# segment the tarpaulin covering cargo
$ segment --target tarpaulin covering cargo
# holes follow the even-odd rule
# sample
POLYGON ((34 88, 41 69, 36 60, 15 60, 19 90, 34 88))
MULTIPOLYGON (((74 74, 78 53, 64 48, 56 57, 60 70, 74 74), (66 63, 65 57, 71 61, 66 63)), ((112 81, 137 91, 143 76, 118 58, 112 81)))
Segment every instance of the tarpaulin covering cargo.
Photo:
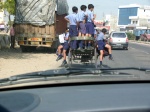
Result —
POLYGON ((33 25, 41 26, 46 25, 50 25, 54 23, 55 21, 55 17, 56 5, 57 7, 57 13, 58 15, 67 14, 68 12, 68 5, 66 0, 16 0, 16 8, 15 23, 29 23, 33 25))

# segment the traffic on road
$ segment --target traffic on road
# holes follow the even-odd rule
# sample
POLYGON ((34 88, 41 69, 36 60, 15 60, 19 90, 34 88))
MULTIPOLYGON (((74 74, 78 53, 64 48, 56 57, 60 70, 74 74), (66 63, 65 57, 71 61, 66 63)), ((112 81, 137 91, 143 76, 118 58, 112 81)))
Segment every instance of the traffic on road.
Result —
MULTIPOLYGON (((0 34, 0 112, 150 112, 150 107, 149 103, 150 99, 150 44, 149 40, 150 18, 150 7, 146 1, 136 0, 138 4, 134 4, 135 0, 122 0, 118 1, 114 4, 115 1, 106 0, 102 2, 97 0, 44 0, 7 0, 3 1, 0 1, 2 12, 8 17, 9 22, 2 20, 1 24, 5 24, 6 33, 0 34), (105 2, 109 8, 106 8, 105 2)), ((0 23, 2 18, 0 12, 0 23)))

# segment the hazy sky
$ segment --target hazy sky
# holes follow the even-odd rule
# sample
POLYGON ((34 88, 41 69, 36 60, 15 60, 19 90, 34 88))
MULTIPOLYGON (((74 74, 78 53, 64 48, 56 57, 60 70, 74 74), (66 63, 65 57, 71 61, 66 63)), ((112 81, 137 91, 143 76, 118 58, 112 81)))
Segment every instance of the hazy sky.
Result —
POLYGON ((80 6, 84 4, 87 5, 91 3, 92 4, 95 6, 94 12, 97 16, 97 19, 101 19, 102 18, 104 14, 112 14, 117 15, 118 11, 118 7, 121 5, 137 4, 146 5, 150 5, 150 0, 66 0, 68 1, 69 9, 69 13, 72 13, 72 9, 70 9, 74 6, 77 6, 79 9, 80 12, 80 6))

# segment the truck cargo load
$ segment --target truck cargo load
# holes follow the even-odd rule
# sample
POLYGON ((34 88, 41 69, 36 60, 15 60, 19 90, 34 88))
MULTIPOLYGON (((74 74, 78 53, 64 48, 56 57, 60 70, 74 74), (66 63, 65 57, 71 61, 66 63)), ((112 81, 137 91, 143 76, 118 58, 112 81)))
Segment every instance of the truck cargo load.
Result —
POLYGON ((65 17, 68 13, 68 5, 66 0, 16 0, 16 5, 15 24, 15 32, 16 32, 15 36, 17 37, 18 43, 23 51, 27 50, 25 49, 35 48, 39 46, 46 47, 52 47, 54 43, 56 43, 57 38, 55 37, 58 35, 64 32, 67 26, 67 22, 64 19, 64 15, 65 17))

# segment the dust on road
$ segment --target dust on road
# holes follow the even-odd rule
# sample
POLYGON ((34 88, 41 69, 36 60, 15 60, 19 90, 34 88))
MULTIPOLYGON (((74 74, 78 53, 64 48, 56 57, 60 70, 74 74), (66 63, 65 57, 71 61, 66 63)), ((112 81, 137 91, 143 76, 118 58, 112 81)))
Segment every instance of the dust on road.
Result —
POLYGON ((50 51, 43 52, 42 50, 37 52, 27 53, 22 53, 20 49, 18 47, 16 50, 12 49, 8 49, 2 50, 0 52, 0 78, 5 78, 10 76, 17 75, 25 73, 35 72, 38 71, 42 71, 52 69, 56 69, 60 67, 61 61, 60 62, 56 62, 56 55, 53 53, 48 52, 50 51))

